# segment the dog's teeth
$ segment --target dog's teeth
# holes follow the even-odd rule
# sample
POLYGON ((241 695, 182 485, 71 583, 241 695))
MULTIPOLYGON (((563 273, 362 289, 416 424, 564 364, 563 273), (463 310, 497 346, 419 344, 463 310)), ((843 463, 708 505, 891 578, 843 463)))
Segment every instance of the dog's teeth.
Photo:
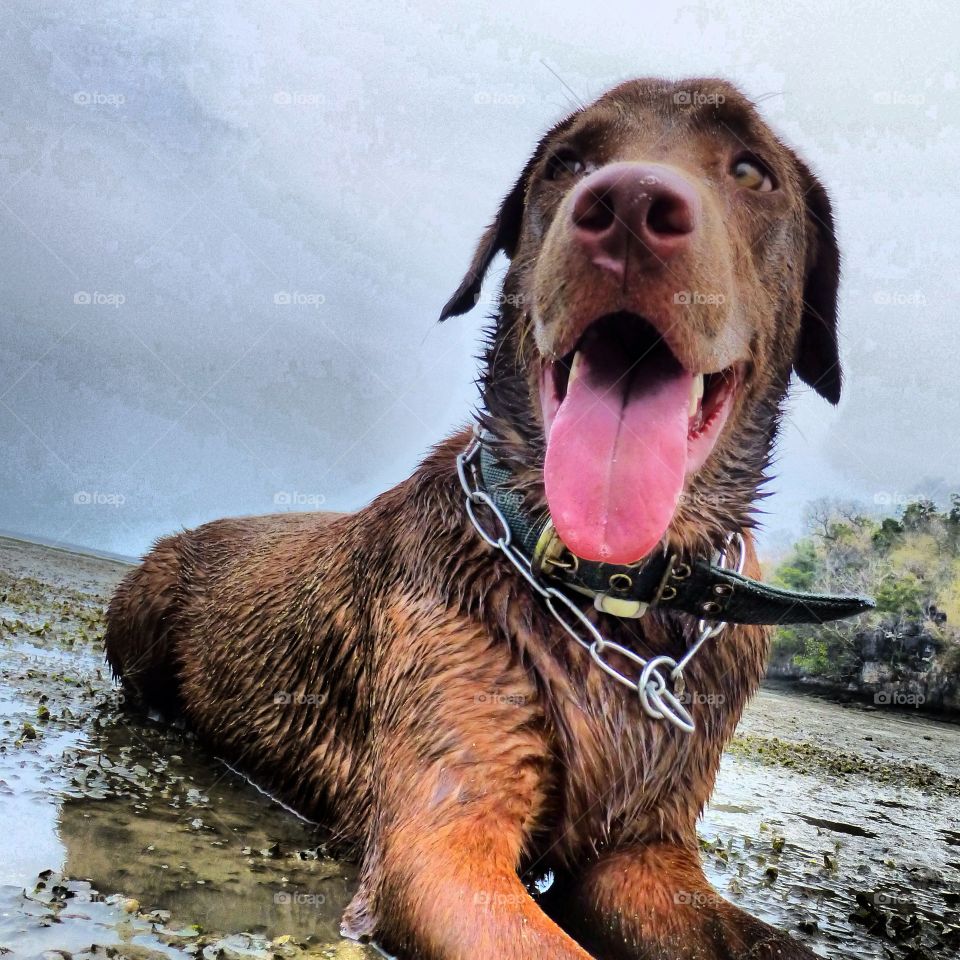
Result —
POLYGON ((571 363, 567 384, 567 389, 570 389, 579 375, 580 369, 580 364, 582 351, 577 350, 571 363))
POLYGON ((704 393, 704 376, 701 374, 695 377, 692 381, 689 404, 689 415, 691 418, 696 415, 698 409, 704 393))

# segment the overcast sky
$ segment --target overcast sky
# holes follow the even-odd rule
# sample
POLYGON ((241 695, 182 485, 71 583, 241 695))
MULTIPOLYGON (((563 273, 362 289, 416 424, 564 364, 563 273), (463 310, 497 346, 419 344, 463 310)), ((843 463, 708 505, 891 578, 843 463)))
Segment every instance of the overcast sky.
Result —
POLYGON ((848 389, 838 410, 796 387, 780 450, 778 492, 768 503, 767 544, 775 547, 796 529, 804 501, 823 495, 856 497, 872 505, 960 488, 960 405, 957 391, 960 196, 960 13, 948 3, 689 2, 449 4, 128 0, 4 0, 0 25, 0 528, 135 555, 161 534, 223 515, 269 512, 295 505, 353 509, 408 474, 426 449, 470 413, 481 312, 437 326, 436 315, 463 272, 476 238, 542 132, 573 105, 632 75, 724 75, 740 83, 782 135, 810 160, 832 193, 845 260, 841 330, 848 389))

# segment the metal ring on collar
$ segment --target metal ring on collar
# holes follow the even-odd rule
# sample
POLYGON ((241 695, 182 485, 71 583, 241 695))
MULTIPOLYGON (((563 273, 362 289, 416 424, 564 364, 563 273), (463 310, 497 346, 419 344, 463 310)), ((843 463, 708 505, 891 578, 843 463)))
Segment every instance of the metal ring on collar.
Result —
POLYGON ((744 538, 741 532, 737 531, 728 535, 723 549, 720 556, 719 565, 721 569, 732 569, 735 573, 742 574, 745 565, 746 555, 746 547, 744 538), (737 548, 737 556, 735 564, 731 567, 729 563, 728 553, 732 545, 737 548))
POLYGON ((659 655, 650 660, 643 669, 637 684, 637 689, 643 709, 650 715, 659 718, 664 715, 649 702, 652 696, 659 702, 660 694, 667 690, 667 684, 659 670, 660 666, 668 667, 671 671, 677 666, 673 658, 665 655, 659 655))
MULTIPOLYGON (((688 733, 694 732, 695 726, 691 714, 675 695, 668 689, 656 689, 651 693, 647 693, 648 697, 656 702, 655 710, 659 713, 650 715, 667 720, 683 732, 688 733)), ((644 703, 644 709, 649 711, 648 706, 644 703)), ((641 693, 641 700, 643 703, 643 693, 641 693)))
POLYGON ((651 659, 642 672, 637 686, 641 705, 647 714, 656 719, 667 719, 680 729, 689 733, 695 729, 692 717, 686 708, 669 688, 659 669, 660 666, 668 667, 671 675, 677 666, 675 659, 662 655, 651 659))

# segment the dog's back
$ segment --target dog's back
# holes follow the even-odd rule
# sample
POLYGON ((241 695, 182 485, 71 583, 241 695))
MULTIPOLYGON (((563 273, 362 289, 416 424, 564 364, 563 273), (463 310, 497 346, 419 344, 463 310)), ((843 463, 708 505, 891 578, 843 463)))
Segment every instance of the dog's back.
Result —
POLYGON ((185 533, 160 539, 136 569, 126 576, 118 587, 108 607, 105 643, 107 660, 115 676, 122 679, 126 688, 145 706, 157 709, 167 715, 179 713, 180 703, 174 667, 169 658, 169 639, 171 626, 177 616, 181 589, 182 552, 190 535, 185 533))
POLYGON ((291 513, 218 520, 159 540, 141 562, 119 585, 108 607, 105 643, 107 660, 115 676, 122 679, 125 687, 144 707, 156 709, 168 716, 180 713, 183 706, 180 694, 182 664, 177 656, 176 639, 183 630, 185 619, 196 615, 195 604, 202 603, 210 581, 229 575, 232 567, 285 542, 294 554, 299 547, 297 537, 319 535, 333 521, 345 515, 333 513, 291 513))

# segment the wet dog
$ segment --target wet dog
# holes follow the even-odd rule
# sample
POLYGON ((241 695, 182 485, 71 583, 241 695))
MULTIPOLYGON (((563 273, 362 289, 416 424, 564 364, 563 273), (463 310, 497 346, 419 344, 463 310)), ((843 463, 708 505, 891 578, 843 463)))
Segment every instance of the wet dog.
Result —
MULTIPOLYGON (((732 625, 688 667, 690 684, 714 697, 689 704, 693 734, 650 716, 575 643, 512 564, 480 536, 466 514, 455 459, 471 439, 467 429, 436 447, 411 477, 353 515, 303 514, 218 521, 162 540, 119 588, 108 613, 107 658, 130 692, 147 704, 181 713, 205 741, 303 813, 328 825, 362 862, 361 883, 343 921, 349 935, 370 936, 403 956, 437 958, 801 958, 813 956, 797 941, 742 912, 710 889, 699 863, 695 824, 713 788, 722 750, 763 673, 769 629, 732 625), (520 878, 550 871, 554 885, 536 900, 520 878)), ((683 556, 710 556, 734 532, 746 538, 747 572, 758 575, 750 531, 791 372, 835 404, 841 384, 835 323, 839 260, 827 194, 805 166, 771 131, 745 97, 726 82, 709 79, 681 83, 641 80, 623 84, 560 122, 540 141, 480 242, 463 282, 442 312, 445 319, 474 307, 488 266, 501 250, 511 261, 487 345, 482 378, 482 422, 523 511, 549 514, 559 539, 577 559, 629 567, 665 546, 683 556)), ((584 616, 625 648, 678 657, 696 636, 696 618, 654 606, 637 620, 599 611, 583 598, 584 616)))

